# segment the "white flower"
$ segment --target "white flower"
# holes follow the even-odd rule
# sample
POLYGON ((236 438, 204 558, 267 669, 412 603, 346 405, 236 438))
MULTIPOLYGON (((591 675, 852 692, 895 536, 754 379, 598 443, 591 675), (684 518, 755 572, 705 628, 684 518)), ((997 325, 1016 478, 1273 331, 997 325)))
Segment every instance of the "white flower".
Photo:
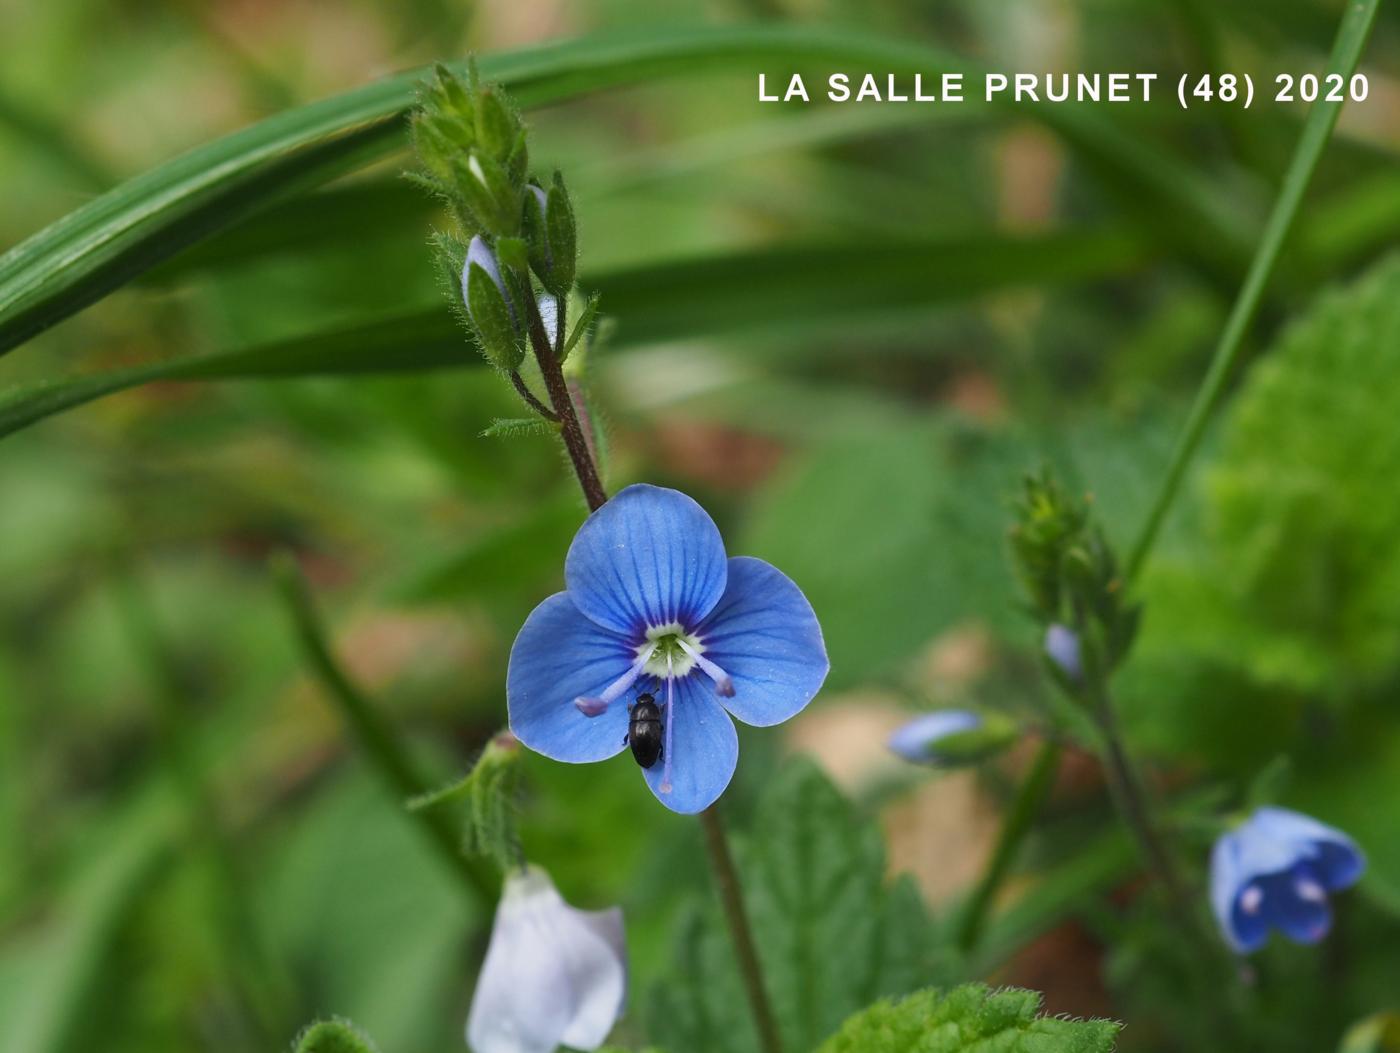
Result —
POLYGON ((545 870, 530 865, 507 878, 467 1022, 466 1041, 476 1053, 552 1053, 561 1043, 580 1050, 598 1049, 622 1012, 626 989, 626 957, 621 909, 593 912, 577 910, 564 902, 545 870))

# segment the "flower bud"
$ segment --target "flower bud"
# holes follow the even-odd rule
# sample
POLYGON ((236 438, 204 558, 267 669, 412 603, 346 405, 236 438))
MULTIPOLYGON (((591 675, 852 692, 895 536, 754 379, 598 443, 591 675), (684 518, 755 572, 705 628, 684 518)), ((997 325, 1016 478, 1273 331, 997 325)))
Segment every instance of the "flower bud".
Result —
POLYGON ((500 163, 478 148, 468 152, 465 162, 458 159, 453 168, 453 184, 473 216, 485 231, 497 236, 511 236, 518 230, 520 222, 520 191, 512 182, 500 163))
POLYGON ((463 299, 484 354, 499 369, 508 372, 517 369, 524 356, 524 348, 520 340, 517 315, 501 277, 495 254, 479 234, 471 240, 462 274, 463 299))
POLYGON ((482 148, 494 158, 503 162, 509 159, 516 146, 521 127, 519 120, 495 89, 486 86, 476 93, 475 120, 476 137, 482 148))
POLYGON ((578 911, 562 899, 545 870, 531 866, 508 876, 498 908, 488 950, 476 985, 466 1029, 467 1042, 475 1053, 550 1053, 562 1044, 578 1050, 594 1050, 601 1046, 621 1014, 625 999, 627 967, 622 915, 618 908, 597 912, 578 911))
POLYGON ((531 267, 548 290, 559 296, 565 295, 573 285, 576 265, 576 232, 573 211, 561 177, 556 173, 554 184, 548 192, 534 184, 527 184, 524 199, 523 229, 530 248, 531 267))
POLYGON ((954 767, 976 763, 1006 748, 1019 737, 1018 728, 1012 721, 998 714, 984 714, 972 711, 947 709, 927 713, 902 726, 889 739, 888 746, 895 753, 909 761, 939 767, 954 767))

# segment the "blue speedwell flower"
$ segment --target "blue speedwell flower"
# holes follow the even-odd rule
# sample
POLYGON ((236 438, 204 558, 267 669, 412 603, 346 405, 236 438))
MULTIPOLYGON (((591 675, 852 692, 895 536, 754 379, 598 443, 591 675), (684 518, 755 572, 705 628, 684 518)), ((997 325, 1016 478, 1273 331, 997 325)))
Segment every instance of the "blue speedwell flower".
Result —
POLYGON ((1355 842, 1340 831, 1297 812, 1274 807, 1258 808, 1246 821, 1217 839, 1211 858, 1211 904, 1226 941, 1239 953, 1250 953, 1264 946, 1271 928, 1277 928, 1294 941, 1314 944, 1326 935, 1332 922, 1327 893, 1353 885, 1364 871, 1365 859, 1355 842))
POLYGON ((659 758, 642 772, 659 801, 677 812, 695 813, 709 806, 725 789, 737 765, 737 736, 730 714, 749 725, 770 726, 785 721, 805 707, 823 683, 829 667, 819 624, 806 598, 792 581, 765 561, 746 557, 727 558, 717 526, 694 500, 674 490, 634 484, 619 493, 585 521, 571 545, 565 565, 567 591, 550 596, 529 615, 511 650, 507 688, 510 728, 525 745, 553 759, 574 763, 600 761, 623 751, 630 733, 630 713, 641 694, 653 696, 662 727, 645 729, 660 738, 659 758))
POLYGON ((491 938, 472 1001, 465 1035, 473 1053, 552 1053, 561 1044, 580 1050, 593 1050, 602 1045, 621 1013, 625 999, 627 966, 622 914, 618 908, 595 912, 574 909, 564 901, 544 870, 531 866, 508 875, 498 907, 491 938))

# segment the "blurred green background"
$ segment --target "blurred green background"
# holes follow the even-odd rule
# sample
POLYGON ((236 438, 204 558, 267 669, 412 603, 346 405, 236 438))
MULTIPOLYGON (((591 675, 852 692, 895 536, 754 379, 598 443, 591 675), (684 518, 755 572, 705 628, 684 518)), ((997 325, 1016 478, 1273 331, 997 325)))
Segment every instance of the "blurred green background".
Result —
MULTIPOLYGON (((773 559, 804 588, 823 622, 834 666, 827 690, 785 729, 747 734, 729 810, 739 824, 784 751, 810 751, 889 832, 891 868, 913 872, 937 920, 977 874, 1022 755, 982 774, 916 779, 883 755, 883 736, 913 708, 980 701, 1030 709, 1044 693, 1004 547, 1018 476, 1047 460, 1094 501, 1113 541, 1125 546, 1141 522, 1302 122, 1296 106, 1178 109, 1173 103, 1056 111, 980 106, 761 106, 755 80, 834 64, 757 64, 717 71, 674 69, 643 84, 530 111, 535 169, 566 171, 579 217, 583 287, 599 289, 616 329, 590 360, 590 388, 609 431, 611 486, 642 478, 687 489, 714 512, 733 551, 773 559)), ((155 382, 6 436, 0 459, 0 1051, 279 1049, 313 1016, 351 1016, 392 1053, 457 1049, 488 921, 375 781, 302 662, 266 567, 274 551, 297 553, 349 670, 443 779, 460 770, 504 720, 504 661, 523 615, 561 583, 562 556, 584 509, 550 440, 480 438, 491 417, 517 415, 508 387, 481 367, 463 336, 460 368, 267 381, 155 382)), ((1170 786, 1239 788, 1279 753, 1295 762, 1286 801, 1356 835, 1373 866, 1322 950, 1275 946, 1258 959, 1251 993, 1261 1049, 1330 1050, 1354 1018, 1400 1005, 1400 846, 1393 811, 1400 794, 1400 431, 1400 263, 1385 259, 1400 230, 1400 12, 1385 7, 1366 59, 1371 97, 1345 111, 1255 331, 1252 364, 1231 396, 1144 580, 1145 634, 1118 690, 1129 737, 1170 786)), ((0 0, 0 245, 11 246, 130 175, 278 111, 428 62, 594 34, 678 34, 677 27, 768 19, 916 41, 1008 70, 1250 71, 1258 81, 1322 67, 1342 7, 1319 0, 1128 2, 518 0, 500 3, 0 0)), ((288 346, 401 323, 409 360, 415 325, 446 318, 426 242, 436 209, 404 180, 403 151, 208 240, 0 360, 0 387, 242 347, 288 346)), ((1046 989, 1048 1010, 1127 1018, 1124 1049, 1207 1048, 1160 971, 1093 761, 1070 764, 975 974, 1046 989)), ((526 846, 575 904, 626 908, 638 1005, 621 1036, 653 1042, 639 992, 672 967, 672 934, 691 899, 708 895, 695 823, 656 806, 625 758, 579 770, 532 758, 524 804, 526 846)))

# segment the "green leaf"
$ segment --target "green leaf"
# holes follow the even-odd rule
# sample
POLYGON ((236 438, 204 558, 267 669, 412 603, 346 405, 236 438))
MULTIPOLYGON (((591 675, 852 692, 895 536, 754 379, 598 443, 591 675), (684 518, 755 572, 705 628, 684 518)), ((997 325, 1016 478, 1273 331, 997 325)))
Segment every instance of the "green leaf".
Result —
POLYGON ((521 782, 521 745, 509 732, 493 737, 465 777, 431 791, 414 797, 407 802, 408 810, 415 811, 457 801, 466 802, 463 841, 463 851, 469 854, 489 858, 504 872, 521 859, 521 849, 515 819, 521 782))
MULTIPOLYGON (((812 762, 798 758, 775 773, 759 805, 752 830, 737 852, 745 898, 768 991, 786 1049, 811 1049, 838 1027, 846 1016, 878 997, 910 991, 937 978, 941 951, 912 882, 905 878, 886 885, 883 841, 878 826, 860 816, 812 762)), ((700 1053, 716 1049, 744 1053, 758 1049, 723 924, 714 909, 691 912, 682 923, 676 966, 653 988, 651 1033, 664 1036, 672 1053, 700 1053)))
POLYGON ((50 921, 11 945, 0 958, 0 1017, 5 1023, 5 1049, 14 1053, 58 1053, 68 1047, 84 1020, 84 1007, 92 1000, 94 988, 107 981, 102 970, 119 935, 172 850, 181 804, 162 782, 156 781, 109 814, 86 854, 87 864, 55 898, 50 921))
POLYGON ((1147 258, 1143 245, 1115 230, 1087 230, 1028 237, 986 236, 941 240, 802 245, 712 256, 585 277, 582 284, 604 297, 608 314, 618 320, 620 341, 627 343, 660 342, 697 335, 781 330, 821 330, 834 321, 854 321, 900 311, 925 312, 942 303, 962 302, 1012 287, 1072 284, 1130 270, 1147 258))
POLYGON ((1035 992, 1017 989, 992 990, 981 984, 966 984, 945 993, 935 989, 921 991, 903 999, 879 1002, 849 1019, 837 1035, 820 1047, 819 1053, 1109 1053, 1114 1047, 1119 1025, 1110 1021, 1081 1021, 1037 1016, 1042 998, 1035 992))
POLYGON ((295 1047, 295 1053, 377 1053, 374 1043, 349 1021, 336 1019, 314 1023, 301 1033, 295 1047))
POLYGON ((993 431, 951 428, 895 419, 819 443, 763 494, 739 550, 779 562, 804 591, 819 615, 832 664, 831 686, 840 687, 894 668, 940 633, 972 618, 997 631, 1025 633, 1024 623, 1007 599, 1016 593, 1006 556, 1007 500, 1021 471, 1035 461, 1025 447, 993 431), (870 543, 852 545, 851 538, 866 538, 870 543))
MULTIPOLYGON (((0 256, 0 351, 7 350, 97 300, 176 253, 262 209, 368 163, 404 145, 403 118, 426 71, 402 74, 335 97, 285 112, 185 154, 110 190, 0 256)), ((777 25, 713 28, 688 27, 561 43, 483 59, 483 73, 530 106, 665 75, 690 75, 717 68, 753 69, 758 62, 874 64, 893 72, 976 69, 936 48, 843 30, 777 25)), ((1222 243, 1238 240, 1236 213, 1220 202, 1208 181, 1171 155, 1129 138, 1094 107, 1024 106, 1027 118, 1043 121, 1143 207, 1173 218, 1172 228, 1222 243)))
POLYGON ((1333 694, 1388 673, 1400 659, 1400 529, 1400 432, 1394 427, 1400 396, 1400 257, 1394 257, 1349 288, 1328 292, 1252 369, 1226 418, 1220 453, 1207 477, 1209 558, 1187 577, 1172 581, 1171 623, 1153 626, 1153 637, 1178 649, 1184 644, 1232 665, 1241 665, 1262 681, 1333 694))
MULTIPOLYGON (((659 342, 766 329, 806 330, 895 310, 926 311, 935 304, 1031 284, 1071 283, 1123 272, 1143 259, 1141 248, 1114 232, 1088 232, 1029 238, 989 238, 970 241, 834 246, 754 251, 613 272, 584 279, 609 299, 609 311, 623 318, 619 343, 659 342), (846 270, 858 256, 863 279, 854 282, 846 270)), ((413 371, 481 364, 453 319, 466 323, 451 272, 462 248, 448 236, 437 237, 436 248, 452 311, 439 308, 383 318, 261 346, 167 360, 0 393, 0 438, 44 418, 110 394, 161 379, 234 379, 413 371)), ((583 333, 576 324, 571 340, 583 333)))
POLYGON ((172 359, 13 389, 0 395, 0 438, 45 418, 107 395, 157 381, 301 377, 431 369, 480 365, 481 361, 446 311, 435 315, 418 314, 371 321, 353 328, 325 332, 254 347, 172 359))
POLYGON ((482 437, 510 438, 558 434, 559 427, 555 422, 538 417, 530 418, 494 418, 489 426, 482 431, 482 437))
POLYGON ((482 352, 493 365, 504 372, 510 372, 518 367, 525 353, 502 290, 480 264, 471 263, 467 285, 469 312, 482 352))

